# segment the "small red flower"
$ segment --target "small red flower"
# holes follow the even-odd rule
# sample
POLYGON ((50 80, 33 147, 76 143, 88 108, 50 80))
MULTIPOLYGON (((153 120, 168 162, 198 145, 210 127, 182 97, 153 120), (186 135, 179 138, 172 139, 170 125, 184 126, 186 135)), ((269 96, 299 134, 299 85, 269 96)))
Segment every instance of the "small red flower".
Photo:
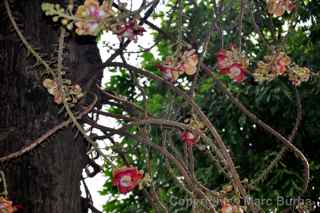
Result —
POLYGON ((127 38, 130 40, 137 41, 137 36, 139 35, 143 35, 143 34, 145 31, 145 29, 137 24, 136 20, 132 20, 124 24, 118 26, 116 32, 116 33, 121 41, 125 38, 127 38))
POLYGON ((185 143, 189 145, 193 145, 197 143, 199 140, 199 136, 195 136, 192 132, 187 131, 183 131, 185 132, 182 132, 180 136, 181 140, 185 142, 185 143))
POLYGON ((122 167, 118 169, 115 169, 112 174, 113 180, 113 186, 117 186, 120 193, 125 194, 132 190, 138 185, 140 181, 143 177, 143 172, 138 170, 136 167, 122 167))

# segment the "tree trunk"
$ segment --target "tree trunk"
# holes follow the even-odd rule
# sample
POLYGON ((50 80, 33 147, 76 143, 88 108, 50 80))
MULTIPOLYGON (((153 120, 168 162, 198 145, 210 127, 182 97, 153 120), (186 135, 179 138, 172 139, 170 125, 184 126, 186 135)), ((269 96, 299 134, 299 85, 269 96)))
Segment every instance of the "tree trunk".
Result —
MULTIPOLYGON (((20 157, 0 164, 0 169, 5 172, 10 199, 24 207, 21 212, 44 213, 60 213, 64 212, 73 213, 86 212, 81 209, 80 184, 82 170, 88 162, 87 151, 88 145, 81 136, 75 137, 76 129, 69 127, 61 130, 41 145, 20 157)), ((6 12, 3 1, 0 2, 1 14, 0 23, 0 58, 1 62, 0 85, 0 157, 16 151, 33 141, 54 126, 66 119, 63 113, 57 114, 61 107, 54 104, 53 98, 41 84, 42 79, 40 74, 45 69, 39 66, 32 67, 36 61, 28 52, 13 29, 6 12)), ((44 16, 40 8, 41 0, 17 0, 10 3, 10 7, 21 30, 32 46, 38 48, 38 52, 42 54, 46 60, 56 60, 59 25, 54 25, 50 18, 44 16)), ((101 81, 101 67, 101 62, 94 38, 84 38, 80 39, 70 35, 66 38, 65 61, 67 77, 87 91, 94 91, 95 85, 101 81)), ((89 103, 90 99, 85 98, 85 104, 89 103)))

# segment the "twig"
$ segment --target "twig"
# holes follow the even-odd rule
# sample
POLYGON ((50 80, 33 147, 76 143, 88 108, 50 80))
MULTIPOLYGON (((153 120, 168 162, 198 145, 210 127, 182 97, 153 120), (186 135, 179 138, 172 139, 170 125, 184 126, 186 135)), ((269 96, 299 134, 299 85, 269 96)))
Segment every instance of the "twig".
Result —
POLYGON ((243 28, 242 30, 243 26, 243 19, 245 11, 246 2, 245 1, 247 0, 240 0, 240 17, 239 32, 239 50, 241 53, 242 47, 242 34, 243 28))

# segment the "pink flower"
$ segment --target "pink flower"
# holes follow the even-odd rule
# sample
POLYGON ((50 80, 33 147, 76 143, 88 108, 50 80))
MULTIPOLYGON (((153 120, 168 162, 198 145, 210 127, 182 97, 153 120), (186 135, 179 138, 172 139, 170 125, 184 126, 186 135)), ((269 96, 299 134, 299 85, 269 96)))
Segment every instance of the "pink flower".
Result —
POLYGON ((239 64, 233 64, 229 69, 228 73, 227 74, 228 76, 236 82, 240 82, 244 80, 245 78, 245 72, 241 65, 239 64))
POLYGON ((221 74, 226 74, 228 71, 228 67, 229 69, 230 64, 228 63, 230 59, 227 59, 226 51, 223 48, 221 51, 220 49, 216 55, 217 61, 217 66, 220 71, 221 74))
POLYGON ((157 68, 162 72, 163 76, 166 80, 171 81, 173 82, 177 80, 179 76, 183 74, 192 75, 197 71, 198 57, 197 52, 193 49, 191 49, 183 52, 182 56, 176 56, 176 58, 170 57, 166 57, 165 61, 161 64, 156 65, 157 68))
POLYGON ((100 6, 98 1, 96 0, 86 0, 83 5, 79 6, 76 12, 76 18, 77 16, 80 20, 75 23, 76 27, 77 27, 76 32, 77 34, 82 35, 90 35, 95 36, 100 32, 103 27, 99 25, 103 25, 102 20, 101 22, 102 19, 107 17, 113 15, 113 11, 112 11, 110 6, 108 3, 108 1, 104 1, 102 5, 100 6))
POLYGON ((17 206, 12 206, 12 201, 8 200, 3 197, 0 197, 0 212, 3 213, 15 213, 13 212, 17 211, 17 206))
POLYGON ((140 181, 143 177, 143 172, 139 171, 136 167, 122 167, 117 169, 116 169, 112 172, 113 182, 113 186, 117 186, 120 193, 125 194, 132 190, 138 185, 140 181))
POLYGON ((290 58, 283 53, 281 51, 277 57, 276 56, 275 63, 275 73, 276 71, 279 75, 283 75, 286 72, 287 68, 287 67, 291 62, 290 58))
POLYGON ((182 132, 180 136, 181 140, 185 142, 185 143, 189 145, 193 145, 197 143, 199 140, 199 136, 195 136, 192 132, 188 131, 183 131, 185 132, 182 132))
POLYGON ((93 21, 87 22, 77 22, 75 23, 76 27, 77 27, 76 32, 78 35, 89 35, 96 36, 99 30, 99 26, 98 22, 93 21))
POLYGON ((125 38, 127 38, 136 42, 137 40, 137 36, 139 35, 143 35, 143 34, 145 31, 145 29, 137 24, 136 20, 132 20, 124 24, 118 26, 116 32, 116 33, 118 36, 119 40, 121 40, 121 41, 125 38))
POLYGON ((109 4, 108 1, 104 1, 102 5, 100 6, 98 1, 96 0, 86 0, 84 3, 84 5, 79 6, 76 12, 76 16, 80 18, 91 19, 99 20, 113 13, 109 4))
POLYGON ((245 71, 248 64, 248 61, 246 57, 242 56, 239 52, 239 51, 234 45, 230 45, 230 50, 228 50, 222 49, 217 52, 216 57, 217 63, 217 67, 222 75, 226 75, 228 76, 236 82, 240 82, 244 80, 245 78, 245 71))

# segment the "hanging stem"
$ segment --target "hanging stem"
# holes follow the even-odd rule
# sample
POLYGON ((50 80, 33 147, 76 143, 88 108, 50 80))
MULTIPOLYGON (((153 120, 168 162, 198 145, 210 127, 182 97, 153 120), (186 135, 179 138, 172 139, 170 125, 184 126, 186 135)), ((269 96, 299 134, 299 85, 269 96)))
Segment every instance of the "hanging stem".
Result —
POLYGON ((3 192, 0 194, 5 196, 3 197, 7 197, 8 195, 7 185, 5 175, 3 171, 1 170, 0 169, 1 180, 3 187, 3 192))

